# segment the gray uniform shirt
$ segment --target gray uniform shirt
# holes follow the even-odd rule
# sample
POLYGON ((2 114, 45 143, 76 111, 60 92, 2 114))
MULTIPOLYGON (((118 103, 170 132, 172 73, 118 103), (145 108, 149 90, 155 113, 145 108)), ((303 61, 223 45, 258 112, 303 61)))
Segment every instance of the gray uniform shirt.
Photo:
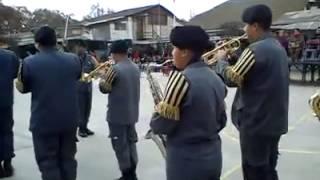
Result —
POLYGON ((130 60, 126 59, 118 63, 111 68, 109 70, 106 75, 104 83, 100 83, 100 91, 103 93, 109 93, 108 101, 107 122, 111 123, 123 125, 129 125, 134 124, 138 121, 139 113, 140 91, 140 72, 137 66, 130 60), (108 85, 110 88, 104 88, 103 85, 108 85))
MULTIPOLYGON (((170 81, 176 78, 171 76, 166 89, 172 89, 172 92, 177 92, 178 98, 181 93, 185 93, 184 98, 179 105, 176 104, 179 108, 180 119, 174 119, 163 116, 161 112, 155 114, 151 122, 152 130, 157 134, 166 134, 167 136, 168 145, 179 146, 214 142, 219 139, 219 131, 224 128, 226 121, 226 116, 224 103, 224 99, 226 95, 226 91, 225 86, 221 79, 203 62, 195 62, 187 67, 182 73, 185 79, 188 83, 188 89, 180 93, 179 90, 184 89, 172 84, 179 81, 172 81, 171 85, 170 81), (175 91, 175 87, 177 87, 175 91)), ((165 96, 168 97, 169 91, 171 90, 166 90, 165 96)), ((171 99, 175 99, 175 97, 171 97, 171 99)))
POLYGON ((242 54, 237 63, 233 66, 229 66, 227 62, 223 61, 219 61, 217 67, 217 71, 223 78, 228 85, 237 85, 238 87, 232 108, 232 120, 236 127, 243 133, 265 135, 280 135, 286 133, 288 130, 288 114, 289 80, 289 76, 287 56, 285 50, 277 40, 273 38, 271 34, 266 33, 263 37, 249 46, 242 54))

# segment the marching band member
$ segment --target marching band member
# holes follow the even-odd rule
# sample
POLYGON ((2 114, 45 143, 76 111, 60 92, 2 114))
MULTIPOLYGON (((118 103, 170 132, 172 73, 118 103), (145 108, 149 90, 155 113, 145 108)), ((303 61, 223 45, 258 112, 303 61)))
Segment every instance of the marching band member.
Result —
MULTIPOLYGON (((89 129, 88 126, 91 111, 92 99, 92 82, 86 82, 80 81, 79 84, 78 94, 79 96, 79 108, 80 112, 79 127, 78 134, 79 136, 84 138, 89 136, 94 135, 94 132, 89 129)), ((75 47, 76 54, 77 54, 81 62, 82 66, 82 73, 88 73, 95 69, 98 65, 98 63, 96 59, 88 53, 86 49, 86 45, 84 41, 80 41, 75 47)))
POLYGON ((40 52, 35 55, 27 57, 22 64, 16 85, 18 90, 22 93, 31 93, 32 98, 31 103, 31 109, 30 130, 32 134, 34 149, 36 160, 42 175, 42 180, 76 180, 77 168, 77 162, 75 158, 76 151, 76 133, 79 115, 77 93, 77 83, 81 76, 81 65, 79 60, 75 55, 59 52, 56 48, 57 38, 54 30, 49 27, 45 26, 35 33, 35 41, 40 52))
MULTIPOLYGON (((247 24, 244 29, 251 43, 247 49, 241 55, 236 64, 230 66, 227 62, 222 60, 218 62, 217 70, 224 79, 225 83, 229 85, 236 85, 238 88, 232 108, 232 121, 239 130, 240 134, 240 143, 242 155, 242 163, 244 178, 246 180, 278 180, 276 168, 278 157, 278 146, 281 135, 287 133, 288 129, 288 102, 289 86, 288 65, 286 52, 279 42, 273 37, 270 31, 270 27, 272 22, 272 13, 269 7, 262 5, 256 5, 246 9, 242 16, 243 22, 247 24)), ((226 52, 220 51, 217 56, 220 60, 225 58, 226 52)))
POLYGON ((110 52, 112 57, 116 64, 112 67, 108 67, 99 84, 100 91, 105 94, 109 93, 108 100, 108 107, 107 118, 112 146, 115 152, 122 175, 122 177, 118 180, 137 180, 136 169, 138 161, 138 157, 136 145, 138 139, 135 125, 138 121, 139 113, 140 89, 140 72, 138 68, 128 57, 128 46, 125 40, 120 40, 113 42, 110 52))
POLYGON ((19 66, 19 60, 13 52, 1 49, 0 50, 0 178, 9 177, 13 175, 13 168, 11 162, 12 158, 15 156, 14 151, 14 141, 13 126, 14 122, 13 117, 13 80, 17 77, 19 66))
POLYGON ((223 81, 202 61, 201 56, 207 48, 209 44, 209 37, 205 31, 197 26, 186 26, 182 27, 176 27, 171 31, 170 40, 174 47, 172 53, 176 70, 171 73, 166 87, 164 99, 156 106, 156 109, 150 125, 154 133, 159 134, 167 135, 167 157, 166 161, 167 169, 167 180, 219 180, 221 175, 222 163, 221 141, 219 133, 224 127, 226 123, 226 118, 224 102, 226 91, 223 81))

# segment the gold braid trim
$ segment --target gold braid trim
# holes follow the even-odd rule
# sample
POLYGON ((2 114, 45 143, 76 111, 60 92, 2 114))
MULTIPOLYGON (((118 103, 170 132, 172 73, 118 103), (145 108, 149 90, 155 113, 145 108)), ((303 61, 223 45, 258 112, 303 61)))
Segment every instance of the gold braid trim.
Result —
POLYGON ((180 120, 180 108, 183 100, 187 93, 189 89, 189 84, 187 80, 184 75, 181 72, 175 71, 173 72, 172 72, 169 78, 166 89, 164 99, 157 105, 156 110, 162 117, 169 119, 176 120, 176 121, 180 120))
POLYGON ((226 71, 226 75, 231 81, 235 83, 240 87, 242 86, 245 76, 255 64, 255 56, 254 52, 247 48, 241 55, 237 63, 233 66, 227 68, 226 71))
POLYGON ((105 84, 104 82, 104 87, 107 91, 111 91, 112 89, 112 85, 110 83, 106 82, 105 84))
POLYGON ((238 73, 233 70, 233 67, 227 67, 226 70, 226 75, 231 81, 235 83, 240 87, 242 86, 242 83, 244 79, 245 78, 238 73))
POLYGON ((177 122, 180 118, 180 108, 177 106, 173 106, 162 101, 157 105, 156 111, 163 117, 169 119, 177 120, 177 122))

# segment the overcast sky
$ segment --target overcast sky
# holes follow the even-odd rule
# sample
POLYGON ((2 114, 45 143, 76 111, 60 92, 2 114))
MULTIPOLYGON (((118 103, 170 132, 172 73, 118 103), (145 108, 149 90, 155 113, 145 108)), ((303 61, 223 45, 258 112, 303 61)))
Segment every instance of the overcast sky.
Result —
POLYGON ((208 10, 221 3, 227 0, 176 0, 176 3, 174 5, 173 0, 2 0, 4 4, 8 5, 19 6, 25 6, 32 11, 39 8, 45 8, 53 10, 59 10, 67 14, 74 14, 73 18, 80 20, 86 15, 90 13, 91 5, 99 3, 101 7, 107 9, 109 8, 117 11, 125 9, 131 8, 148 5, 160 3, 173 12, 180 18, 183 18, 187 20, 190 18, 191 14, 195 15, 208 10))

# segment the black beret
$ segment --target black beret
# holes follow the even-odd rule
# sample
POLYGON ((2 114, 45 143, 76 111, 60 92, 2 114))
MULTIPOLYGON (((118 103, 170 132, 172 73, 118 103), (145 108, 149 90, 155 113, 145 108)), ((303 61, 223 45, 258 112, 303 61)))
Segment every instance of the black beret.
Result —
POLYGON ((259 5, 255 5, 247 8, 242 15, 242 18, 243 22, 250 24, 258 23, 262 28, 266 30, 269 29, 272 23, 272 12, 270 8, 266 5, 260 4, 259 5))
POLYGON ((202 53, 207 49, 210 44, 209 37, 207 33, 199 26, 178 26, 180 27, 176 27, 171 31, 170 38, 170 42, 175 46, 181 49, 189 49, 196 52, 202 53))
POLYGON ((128 43, 124 40, 116 40, 118 41, 114 41, 111 46, 110 51, 110 53, 113 53, 126 54, 128 50, 128 43))

